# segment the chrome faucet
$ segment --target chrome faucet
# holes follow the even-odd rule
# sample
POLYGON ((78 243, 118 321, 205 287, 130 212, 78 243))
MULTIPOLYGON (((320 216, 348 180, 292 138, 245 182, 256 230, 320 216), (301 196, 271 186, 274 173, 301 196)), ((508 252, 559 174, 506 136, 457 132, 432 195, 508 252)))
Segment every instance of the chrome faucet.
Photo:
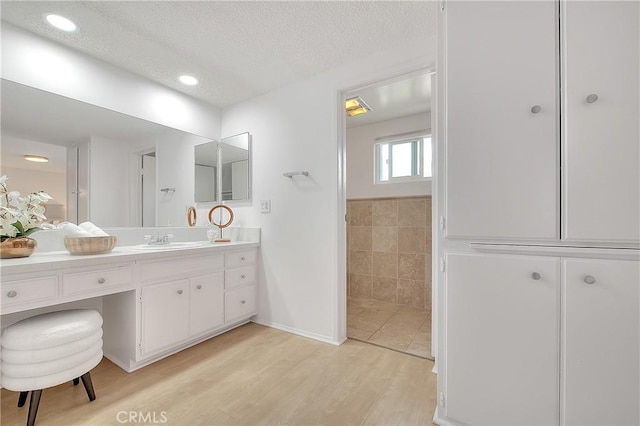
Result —
POLYGON ((173 234, 168 234, 161 237, 160 238, 159 234, 155 236, 151 235, 145 235, 144 237, 147 242, 148 245, 165 245, 170 243, 170 239, 174 238, 173 234))

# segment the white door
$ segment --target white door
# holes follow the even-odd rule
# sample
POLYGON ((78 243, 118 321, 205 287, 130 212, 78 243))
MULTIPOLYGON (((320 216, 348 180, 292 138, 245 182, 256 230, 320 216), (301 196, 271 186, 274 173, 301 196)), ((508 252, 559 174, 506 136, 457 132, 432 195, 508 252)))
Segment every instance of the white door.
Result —
POLYGON ((553 425, 559 422, 559 292, 560 262, 558 258, 531 257, 523 256, 450 253, 446 257, 446 337, 445 383, 446 399, 444 407, 446 417, 454 423, 481 425, 553 425))
POLYGON ((220 326, 224 323, 224 272, 197 277, 190 279, 190 335, 197 335, 220 326))
POLYGON ((562 372, 563 396, 563 425, 636 425, 640 424, 640 276, 640 261, 567 259, 563 261, 564 273, 563 334, 564 338, 562 372))
POLYGON ((564 146, 563 160, 564 202, 564 237, 572 240, 633 242, 640 240, 640 129, 638 122, 640 115, 640 3, 636 1, 568 1, 563 4, 563 97, 564 101, 563 112, 564 146))
POLYGON ((551 1, 495 1, 448 1, 446 5, 446 182, 446 237, 525 239, 558 239, 559 203, 557 112, 557 5, 551 1))
POLYGON ((142 287, 142 323, 143 351, 145 355, 151 354, 172 346, 188 337, 189 327, 189 280, 182 280, 142 287))
POLYGON ((155 153, 152 155, 146 154, 142 156, 142 166, 143 170, 142 177, 142 227, 156 226, 156 208, 157 202, 156 200, 158 191, 156 181, 156 160, 155 153))

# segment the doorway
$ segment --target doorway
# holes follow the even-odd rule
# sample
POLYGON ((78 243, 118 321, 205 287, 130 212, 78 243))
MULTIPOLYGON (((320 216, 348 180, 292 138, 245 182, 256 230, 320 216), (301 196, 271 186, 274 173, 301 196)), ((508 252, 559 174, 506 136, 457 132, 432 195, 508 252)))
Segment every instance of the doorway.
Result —
POLYGON ((156 203, 157 192, 156 185, 156 156, 154 151, 141 155, 141 207, 141 227, 152 227, 156 226, 157 220, 156 203))
POLYGON ((431 180, 432 173, 431 100, 432 72, 424 70, 343 93, 347 104, 362 103, 366 112, 346 117, 345 128, 346 207, 347 211, 346 244, 347 337, 424 358, 431 358, 431 293, 432 223, 431 180))

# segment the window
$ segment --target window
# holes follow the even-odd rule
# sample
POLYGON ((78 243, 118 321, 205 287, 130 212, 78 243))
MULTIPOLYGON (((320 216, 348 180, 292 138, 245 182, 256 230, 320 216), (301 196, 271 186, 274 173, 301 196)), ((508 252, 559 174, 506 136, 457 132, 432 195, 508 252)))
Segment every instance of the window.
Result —
POLYGON ((431 135, 424 135, 414 137, 400 136, 382 139, 376 142, 374 146, 375 152, 375 184, 428 180, 432 177, 432 158, 431 135))

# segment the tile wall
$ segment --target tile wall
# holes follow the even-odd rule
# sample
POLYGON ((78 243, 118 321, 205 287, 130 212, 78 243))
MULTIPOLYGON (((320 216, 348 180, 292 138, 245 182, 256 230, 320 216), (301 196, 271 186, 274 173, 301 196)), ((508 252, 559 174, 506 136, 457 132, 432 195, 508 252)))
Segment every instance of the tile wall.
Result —
POLYGON ((431 197, 362 199, 347 200, 348 288, 348 296, 357 299, 371 299, 426 309, 431 307, 431 197))

